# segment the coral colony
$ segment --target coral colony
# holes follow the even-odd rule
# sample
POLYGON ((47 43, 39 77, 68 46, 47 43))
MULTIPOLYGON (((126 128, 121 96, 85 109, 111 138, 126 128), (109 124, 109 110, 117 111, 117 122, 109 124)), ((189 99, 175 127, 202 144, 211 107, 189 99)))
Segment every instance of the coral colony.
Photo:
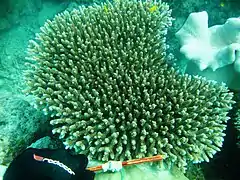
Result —
POLYGON ((66 147, 73 149, 78 153, 87 154, 89 158, 102 161, 115 160, 126 160, 151 156, 159 154, 164 155, 164 163, 169 167, 174 164, 184 171, 188 162, 197 162, 208 161, 222 146, 228 111, 233 107, 232 95, 225 85, 210 81, 203 78, 186 75, 181 75, 172 67, 167 64, 168 58, 166 40, 166 33, 172 22, 171 13, 167 4, 161 2, 117 0, 111 3, 86 7, 81 7, 70 12, 66 11, 55 16, 52 21, 48 20, 34 40, 30 41, 28 51, 32 69, 26 73, 26 82, 28 86, 26 93, 34 95, 36 99, 35 105, 51 117, 52 132, 58 134, 66 147))

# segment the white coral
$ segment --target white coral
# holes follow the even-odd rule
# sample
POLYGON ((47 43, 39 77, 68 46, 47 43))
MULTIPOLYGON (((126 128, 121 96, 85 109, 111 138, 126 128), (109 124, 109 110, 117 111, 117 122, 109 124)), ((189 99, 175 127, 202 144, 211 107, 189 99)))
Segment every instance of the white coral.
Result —
POLYGON ((203 11, 204 12, 192 13, 190 14, 182 28, 176 33, 176 37, 179 39, 181 45, 180 52, 183 53, 188 60, 188 64, 187 73, 194 74, 202 75, 210 79, 216 80, 220 82, 224 82, 231 88, 236 89, 240 89, 240 83, 235 84, 240 77, 240 18, 229 18, 224 25, 216 25, 208 28, 208 16, 207 12, 203 11), (192 67, 197 66, 197 69, 192 67))

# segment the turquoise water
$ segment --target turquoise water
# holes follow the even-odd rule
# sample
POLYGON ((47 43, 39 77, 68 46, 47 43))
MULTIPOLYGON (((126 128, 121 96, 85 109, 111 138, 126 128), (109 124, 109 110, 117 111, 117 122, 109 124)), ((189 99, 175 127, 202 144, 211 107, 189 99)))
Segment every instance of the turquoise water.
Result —
MULTIPOLYGON (((26 85, 23 79, 24 71, 29 68, 25 63, 30 61, 24 57, 26 57, 29 40, 34 39, 36 34, 40 32, 40 29, 48 19, 52 20, 55 15, 65 10, 71 10, 80 5, 92 5, 92 1, 50 0, 4 0, 0 2, 0 129, 0 164, 7 165, 17 154, 37 140, 49 136, 53 139, 49 140, 43 140, 37 143, 36 147, 61 148, 64 146, 58 140, 57 136, 53 136, 51 132, 51 128, 48 122, 48 118, 39 110, 34 109, 31 105, 33 101, 32 97, 25 97, 22 92, 26 85)), ((167 37, 168 51, 174 55, 178 59, 182 59, 182 55, 179 50, 181 45, 176 39, 175 34, 182 26, 190 13, 194 12, 207 11, 208 15, 208 27, 219 24, 224 24, 228 18, 240 16, 240 2, 237 0, 204 0, 168 0, 167 2, 172 10, 173 26, 169 28, 167 37)), ((237 138, 236 128, 233 124, 234 118, 236 114, 235 110, 240 107, 236 106, 230 115, 231 119, 228 122, 228 126, 225 133, 227 134, 222 149, 211 159, 209 163, 202 163, 199 165, 200 169, 195 167, 187 172, 187 176, 190 180, 194 175, 194 179, 205 174, 205 179, 214 180, 222 179, 226 180, 234 179, 235 168, 240 165, 236 155, 240 153, 236 146, 237 138)), ((184 62, 180 61, 180 71, 185 72, 184 62)), ((239 89, 234 90, 235 94, 239 93, 239 89)), ((95 0, 96 4, 100 2, 95 0)))

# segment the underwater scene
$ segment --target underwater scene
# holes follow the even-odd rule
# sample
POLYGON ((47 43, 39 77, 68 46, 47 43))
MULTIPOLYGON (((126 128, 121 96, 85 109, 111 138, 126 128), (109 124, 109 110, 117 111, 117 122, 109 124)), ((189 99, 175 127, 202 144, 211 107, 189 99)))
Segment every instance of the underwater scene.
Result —
POLYGON ((240 179, 240 0, 34 0, 0 0, 0 180, 236 180, 240 179))

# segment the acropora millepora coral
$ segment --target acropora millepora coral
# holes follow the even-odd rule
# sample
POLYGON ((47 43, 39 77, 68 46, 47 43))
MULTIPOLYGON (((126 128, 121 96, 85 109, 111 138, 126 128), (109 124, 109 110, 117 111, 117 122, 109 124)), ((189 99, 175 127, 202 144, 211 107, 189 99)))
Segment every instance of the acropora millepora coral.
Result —
POLYGON ((36 97, 35 105, 51 117, 52 132, 58 134, 66 147, 73 149, 78 153, 85 153, 92 159, 107 161, 111 159, 116 160, 125 160, 161 154, 165 156, 164 162, 169 165, 173 164, 181 168, 185 167, 188 162, 196 162, 207 161, 222 147, 228 112, 233 105, 232 95, 224 85, 198 77, 194 77, 187 75, 181 75, 166 63, 170 57, 166 52, 167 48, 166 39, 167 30, 172 24, 171 12, 168 5, 159 1, 116 0, 112 3, 108 2, 101 5, 95 5, 86 7, 82 6, 70 12, 66 11, 55 16, 53 20, 48 20, 37 35, 35 40, 30 41, 28 50, 31 69, 26 74, 26 81, 28 88, 25 92, 36 97))

